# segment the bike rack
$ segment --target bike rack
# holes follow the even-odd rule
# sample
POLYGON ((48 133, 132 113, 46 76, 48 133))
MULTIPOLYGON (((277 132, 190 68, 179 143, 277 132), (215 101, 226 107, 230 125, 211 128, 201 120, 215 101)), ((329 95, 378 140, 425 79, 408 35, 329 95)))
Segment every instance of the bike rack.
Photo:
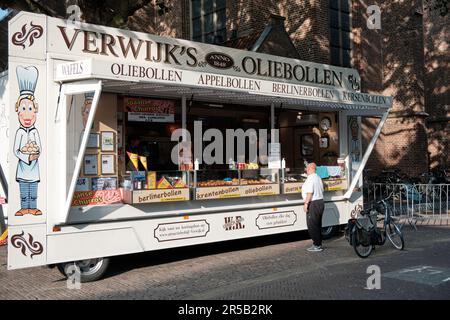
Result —
POLYGON ((419 223, 430 223, 432 222, 442 224, 445 222, 448 224, 450 220, 450 184, 431 184, 391 183, 369 183, 365 185, 366 192, 363 194, 366 196, 365 203, 369 203, 380 199, 392 192, 392 204, 393 216, 405 221, 416 230, 419 223))

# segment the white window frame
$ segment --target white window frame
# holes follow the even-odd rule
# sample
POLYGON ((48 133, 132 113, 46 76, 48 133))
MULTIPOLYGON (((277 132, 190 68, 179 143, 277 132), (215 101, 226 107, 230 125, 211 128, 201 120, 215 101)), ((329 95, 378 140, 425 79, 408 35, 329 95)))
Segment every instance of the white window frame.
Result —
MULTIPOLYGON (((56 121, 61 122, 60 133, 63 143, 64 148, 63 153, 63 166, 67 171, 67 156, 66 152, 67 136, 67 119, 69 111, 67 107, 67 97, 72 95, 83 94, 89 92, 94 92, 94 95, 87 121, 86 128, 91 128, 94 120, 95 114, 97 109, 102 87, 102 80, 87 80, 85 81, 79 81, 71 83, 62 84, 60 93, 60 97, 57 108, 56 121)), ((75 164, 74 171, 72 175, 64 204, 63 210, 60 210, 56 223, 61 224, 67 223, 69 213, 77 181, 81 168, 87 145, 90 130, 84 130, 78 155, 75 164)), ((65 174, 61 179, 65 182, 61 184, 66 190, 67 182, 65 174)))
MULTIPOLYGON (((349 17, 350 50, 350 66, 347 66, 347 68, 352 68, 354 65, 353 57, 354 45, 353 46, 354 36, 352 31, 353 27, 353 17, 352 8, 353 8, 352 4, 353 4, 351 0, 346 0, 349 4, 350 8, 349 17)), ((342 26, 342 14, 343 12, 341 6, 341 1, 339 1, 338 17, 339 33, 339 66, 344 67, 343 58, 343 53, 344 49, 342 45, 343 43, 342 36, 343 38, 343 33, 341 28, 342 26)), ((330 39, 330 54, 331 56, 331 23, 329 23, 329 29, 330 29, 329 33, 330 39)), ((328 4, 328 10, 332 9, 331 8, 329 2, 328 4)), ((332 59, 330 56, 330 65, 332 59)), ((334 1, 336 0, 331 0, 334 1)))
MULTIPOLYGON (((201 42, 205 44, 204 16, 205 18, 204 3, 205 0, 200 0, 201 6, 201 12, 200 16, 201 26, 201 42)), ((218 13, 217 4, 217 0, 212 0, 213 2, 213 9, 212 13, 213 13, 214 35, 216 38, 217 34, 217 24, 218 22, 217 17, 218 19, 217 11, 218 13)), ((193 28, 193 13, 192 0, 190 0, 190 22, 189 20, 190 26, 190 39, 194 41, 193 28)), ((226 29, 226 17, 225 19, 225 31, 226 29)), ((226 38, 222 40, 226 42, 226 38)), ((225 13, 226 11, 226 5, 225 7, 225 13)), ((214 44, 216 43, 211 43, 214 44)))

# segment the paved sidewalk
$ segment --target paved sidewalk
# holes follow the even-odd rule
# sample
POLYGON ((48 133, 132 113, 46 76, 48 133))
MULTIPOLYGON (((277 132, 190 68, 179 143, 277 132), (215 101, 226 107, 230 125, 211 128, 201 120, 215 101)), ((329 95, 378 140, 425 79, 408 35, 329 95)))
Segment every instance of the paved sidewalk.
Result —
POLYGON ((450 299, 450 281, 434 285, 426 282, 407 281, 385 276, 386 273, 416 266, 427 266, 450 270, 450 227, 420 227, 417 232, 405 226, 406 251, 397 251, 388 243, 382 247, 378 247, 368 259, 359 259, 342 235, 325 242, 326 250, 321 253, 309 253, 305 251, 311 242, 305 232, 301 232, 261 238, 257 238, 185 248, 181 248, 113 258, 110 270, 105 279, 92 283, 82 284, 81 290, 70 290, 66 288, 66 282, 56 269, 41 267, 11 271, 6 270, 6 247, 0 247, 0 299, 276 299, 450 299), (369 265, 379 265, 382 274, 380 290, 365 290, 367 278, 371 275, 366 272, 369 265))

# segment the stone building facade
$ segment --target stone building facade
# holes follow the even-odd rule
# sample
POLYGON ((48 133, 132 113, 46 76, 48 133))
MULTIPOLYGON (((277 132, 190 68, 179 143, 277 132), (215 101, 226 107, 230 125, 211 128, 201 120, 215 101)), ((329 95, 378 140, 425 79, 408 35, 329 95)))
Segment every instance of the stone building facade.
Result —
MULTIPOLYGON (((393 109, 368 164, 375 174, 384 168, 395 167, 410 175, 416 176, 436 167, 449 167, 450 129, 450 1, 444 0, 348 0, 351 38, 350 66, 358 70, 361 76, 363 92, 394 96, 393 109), (370 29, 367 25, 368 15, 367 8, 375 4, 380 8, 381 29, 370 29)), ((131 1, 137 9, 121 8, 129 11, 126 18, 117 19, 114 15, 104 17, 103 23, 96 21, 95 8, 90 9, 84 17, 87 22, 104 24, 171 37, 192 39, 194 31, 193 16, 200 11, 195 6, 223 6, 222 21, 224 31, 217 44, 242 49, 268 53, 333 65, 332 33, 330 27, 332 20, 331 10, 344 5, 345 0, 152 0, 148 1, 131 1)), ((379 119, 366 119, 363 123, 363 136, 366 144, 370 139, 379 119)), ((45 6, 41 11, 47 14, 65 16, 64 8, 59 8, 57 12, 45 12, 45 6)), ((106 5, 116 3, 125 3, 121 1, 106 1, 106 5)), ((47 1, 47 6, 51 7, 51 1, 47 1)))
MULTIPOLYGON (((362 91, 394 96, 394 106, 368 164, 375 174, 384 168, 398 168, 409 175, 417 176, 437 167, 449 168, 450 130, 450 15, 447 9, 450 5, 441 0, 382 1, 366 0, 351 0, 351 29, 352 39, 351 66, 359 71, 362 79, 362 91), (381 29, 369 29, 367 25, 368 14, 366 9, 371 5, 378 5, 380 9, 381 29)), ((330 9, 342 0, 226 0, 226 40, 219 44, 247 50, 253 50, 322 63, 332 63, 330 45, 330 9), (269 24, 279 31, 271 32, 264 42, 264 47, 255 47, 269 24)), ((192 0, 170 0, 164 1, 172 14, 156 16, 154 33, 191 39, 191 20, 192 0), (181 19, 175 19, 181 11, 181 19)), ((363 123, 363 134, 365 143, 369 142, 379 119, 366 119, 363 123)))

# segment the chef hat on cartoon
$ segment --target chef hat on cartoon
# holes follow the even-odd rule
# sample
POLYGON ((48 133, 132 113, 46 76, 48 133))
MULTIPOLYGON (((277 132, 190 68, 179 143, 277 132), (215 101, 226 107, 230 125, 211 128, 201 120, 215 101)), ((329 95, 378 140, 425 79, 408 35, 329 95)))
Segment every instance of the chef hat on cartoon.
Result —
POLYGON ((85 101, 89 100, 93 100, 94 94, 96 92, 92 91, 90 92, 85 93, 85 101))
POLYGON ((19 86, 20 96, 23 96, 30 95, 34 96, 34 94, 37 82, 38 76, 38 71, 36 67, 32 66, 25 67, 19 66, 16 68, 16 72, 19 86))

